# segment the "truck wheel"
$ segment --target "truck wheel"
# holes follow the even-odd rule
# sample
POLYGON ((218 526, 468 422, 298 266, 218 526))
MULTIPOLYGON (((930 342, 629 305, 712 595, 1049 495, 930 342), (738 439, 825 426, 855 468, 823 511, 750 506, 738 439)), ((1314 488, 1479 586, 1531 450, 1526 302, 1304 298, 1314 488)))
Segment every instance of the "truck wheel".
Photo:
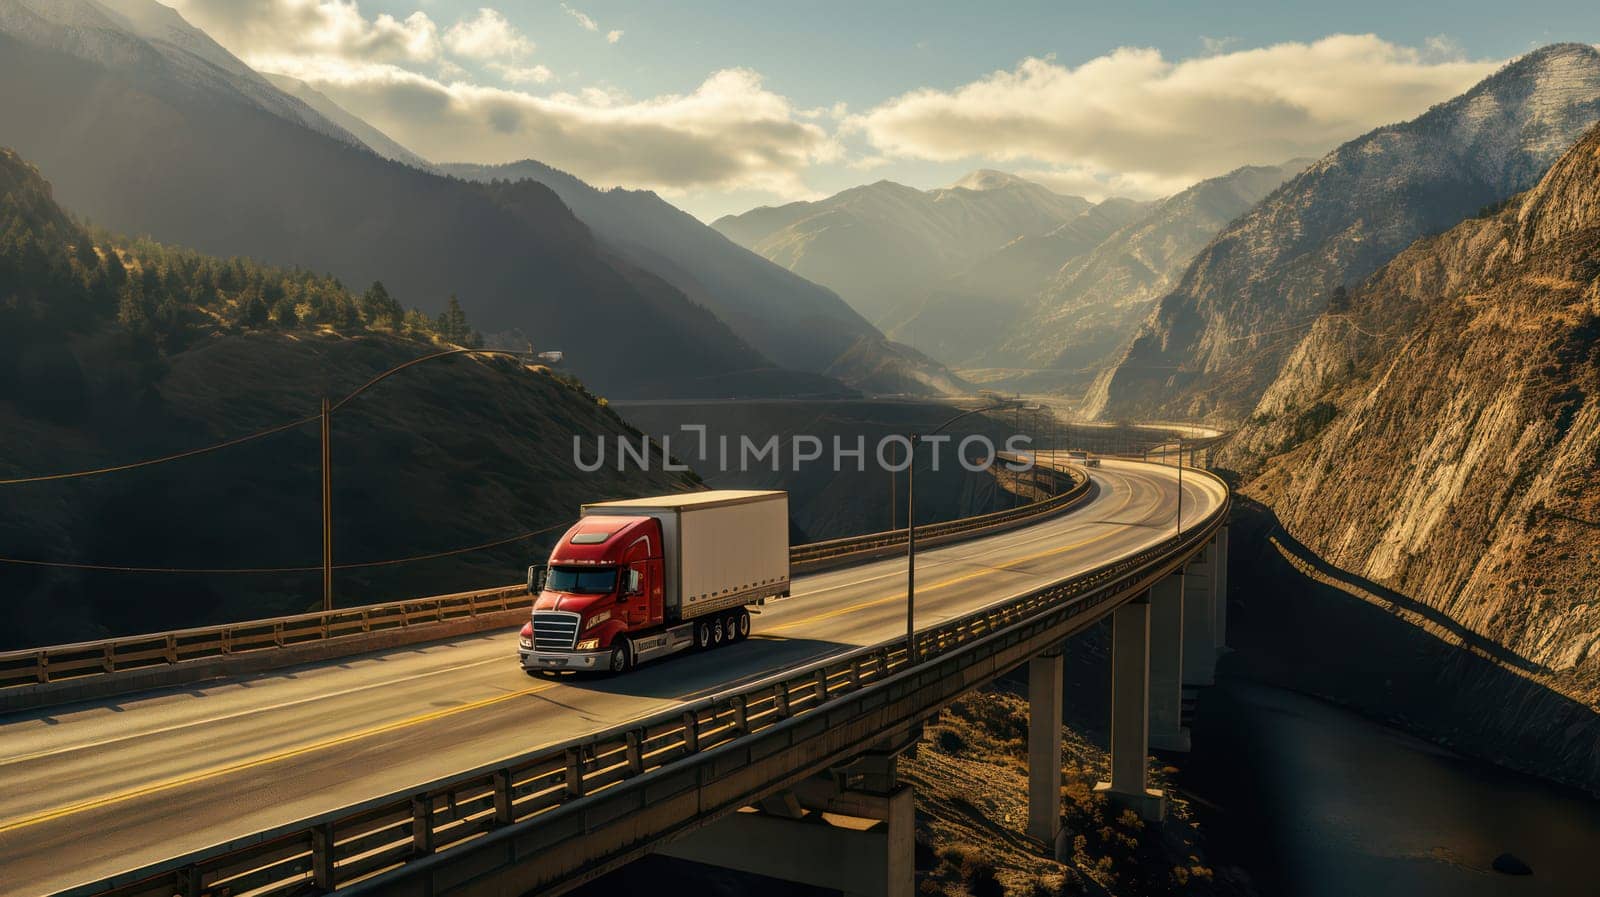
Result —
POLYGON ((695 631, 696 647, 700 650, 709 650, 713 645, 713 640, 712 627, 710 623, 703 620, 696 625, 695 631))
POLYGON ((751 617, 748 609, 741 609, 737 616, 737 628, 738 638, 741 640, 748 638, 751 631, 751 617))
POLYGON ((726 616, 723 620, 724 639, 726 643, 732 644, 738 640, 738 635, 737 614, 733 613, 726 616))
POLYGON ((715 648, 721 646, 724 642, 724 627, 721 620, 713 620, 709 623, 711 630, 711 647, 715 648))
POLYGON ((633 658, 631 648, 627 638, 619 638, 617 643, 613 648, 610 659, 609 672, 613 674, 619 674, 627 671, 633 666, 633 658))

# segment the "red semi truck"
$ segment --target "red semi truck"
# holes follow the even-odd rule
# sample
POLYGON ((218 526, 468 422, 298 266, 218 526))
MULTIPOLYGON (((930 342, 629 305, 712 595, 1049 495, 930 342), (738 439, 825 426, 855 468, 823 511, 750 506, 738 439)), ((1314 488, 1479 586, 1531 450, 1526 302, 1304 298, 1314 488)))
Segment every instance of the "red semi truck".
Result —
POLYGON ((529 590, 536 596, 530 622, 520 631, 519 660, 529 674, 564 670, 624 672, 640 662, 692 648, 708 649, 746 638, 750 631, 749 605, 790 594, 787 493, 780 491, 718 490, 583 505, 581 518, 553 548, 547 565, 529 567, 529 590))

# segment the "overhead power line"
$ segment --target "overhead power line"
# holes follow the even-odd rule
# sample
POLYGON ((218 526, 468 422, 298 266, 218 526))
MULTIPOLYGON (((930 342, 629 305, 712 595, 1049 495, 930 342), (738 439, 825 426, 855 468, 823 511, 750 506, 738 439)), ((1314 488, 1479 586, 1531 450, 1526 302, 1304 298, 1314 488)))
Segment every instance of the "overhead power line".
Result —
POLYGON ((0 479, 0 486, 4 486, 82 478, 151 466, 218 451, 299 427, 319 420, 319 415, 314 415, 251 434, 208 446, 135 462, 93 469, 28 477, 0 479))

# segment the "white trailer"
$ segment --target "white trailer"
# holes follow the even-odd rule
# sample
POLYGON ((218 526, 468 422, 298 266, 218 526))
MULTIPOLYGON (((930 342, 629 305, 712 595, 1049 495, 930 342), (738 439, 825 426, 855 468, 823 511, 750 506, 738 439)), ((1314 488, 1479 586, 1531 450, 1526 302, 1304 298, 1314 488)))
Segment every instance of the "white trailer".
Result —
POLYGON ((671 624, 790 593, 787 492, 759 490, 718 490, 587 504, 582 507, 583 516, 642 516, 656 519, 661 526, 665 575, 664 622, 671 624))

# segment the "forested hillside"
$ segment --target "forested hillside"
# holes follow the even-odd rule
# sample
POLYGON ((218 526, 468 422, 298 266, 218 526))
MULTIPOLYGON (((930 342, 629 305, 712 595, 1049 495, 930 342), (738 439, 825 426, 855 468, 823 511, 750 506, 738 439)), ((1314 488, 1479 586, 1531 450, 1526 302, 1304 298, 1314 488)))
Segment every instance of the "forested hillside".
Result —
MULTIPOLYGON (((82 227, 55 205, 49 185, 14 152, 0 156, 0 649, 307 610, 320 603, 320 435, 315 419, 323 397, 339 399, 390 368, 474 340, 464 314, 454 305, 435 318, 401 308, 381 283, 356 295, 331 277, 127 239, 82 227), (167 457, 234 440, 246 440, 219 451, 87 477, 50 477, 167 457), (160 573, 88 568, 154 568, 160 573)), ((535 532, 571 519, 581 501, 682 489, 692 482, 671 473, 576 472, 570 456, 574 436, 633 436, 632 428, 570 379, 499 356, 457 356, 417 366, 367 392, 332 416, 335 563, 337 600, 352 604, 515 582, 541 543, 535 532), (382 562, 442 553, 440 558, 396 564, 382 562), (455 551, 498 541, 489 551, 455 551)))

